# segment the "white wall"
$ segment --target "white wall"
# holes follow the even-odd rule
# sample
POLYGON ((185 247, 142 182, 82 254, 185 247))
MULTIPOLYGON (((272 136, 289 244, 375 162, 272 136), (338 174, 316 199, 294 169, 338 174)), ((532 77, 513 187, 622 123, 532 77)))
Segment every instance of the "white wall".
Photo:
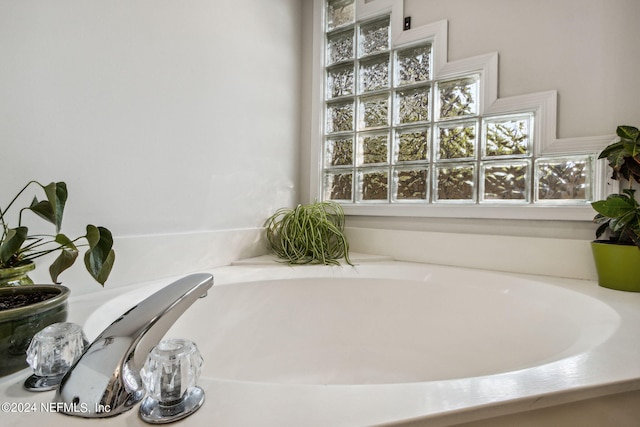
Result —
POLYGON ((558 113, 558 138, 614 134, 616 126, 620 124, 640 125, 640 86, 637 75, 640 59, 638 52, 640 4, 637 0, 458 0, 404 0, 406 16, 412 16, 412 25, 417 26, 444 19, 449 21, 448 59, 452 61, 495 51, 499 52, 499 97, 505 97, 555 89, 559 92, 558 113))
MULTIPOLYGON (((183 0, 0 0, 0 157, 1 207, 30 179, 67 182, 70 194, 63 231, 81 235, 87 222, 108 226, 117 238, 129 242, 134 236, 249 230, 257 231, 266 217, 277 208, 295 203, 300 122, 301 8, 299 0, 183 0)), ((137 256, 126 248, 115 269, 122 269, 137 256)), ((213 253, 234 250, 221 245, 213 253)), ((123 270, 114 274, 124 281, 123 270)))

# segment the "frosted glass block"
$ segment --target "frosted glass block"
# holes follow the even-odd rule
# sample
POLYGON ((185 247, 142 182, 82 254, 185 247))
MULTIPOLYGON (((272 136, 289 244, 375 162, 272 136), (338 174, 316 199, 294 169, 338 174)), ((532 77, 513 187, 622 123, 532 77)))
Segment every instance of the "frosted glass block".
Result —
POLYGON ((588 156, 582 156, 578 157, 550 158, 541 158, 536 161, 536 197, 537 201, 561 201, 565 200, 574 201, 587 201, 591 199, 591 167, 592 159, 588 156))
POLYGON ((374 170, 370 170, 359 172, 359 179, 361 191, 360 196, 362 201, 373 201, 388 200, 389 195, 388 170, 386 169, 378 169, 374 170))
POLYGON ((399 130, 396 133, 396 137, 395 156, 396 162, 406 162, 427 160, 428 156, 429 138, 429 128, 425 127, 415 128, 399 130))
POLYGON ((484 120, 484 156, 507 156, 526 155, 530 153, 532 125, 532 114, 526 116, 489 118, 484 120))
POLYGON ((475 166, 472 164, 461 164, 457 165, 450 165, 438 167, 436 172, 436 190, 435 201, 473 201, 475 190, 474 172, 475 166))
POLYGON ((343 96, 352 95, 354 92, 354 68, 352 64, 347 66, 343 66, 330 69, 327 72, 327 98, 333 98, 343 96))
POLYGON ((483 183, 482 201, 515 201, 528 202, 528 186, 529 167, 528 162, 517 162, 506 164, 496 164, 488 163, 482 165, 480 181, 483 183))
POLYGON ((400 90, 396 92, 395 100, 396 104, 396 124, 403 124, 426 121, 429 121, 430 116, 429 107, 429 102, 430 86, 424 86, 416 89, 406 90, 400 90))
POLYGON ((478 108, 478 77, 475 76, 467 78, 460 79, 444 82, 439 82, 437 88, 439 103, 439 118, 443 119, 467 116, 477 114, 478 108))
POLYGON ((347 102, 345 103, 338 103, 328 104, 327 106, 326 125, 328 133, 336 132, 353 131, 354 129, 354 106, 352 102, 347 102))
POLYGON ((389 137, 388 133, 379 133, 375 134, 361 134, 358 139, 359 143, 358 153, 359 151, 359 164, 366 164, 387 163, 389 155, 389 137))
POLYGON ((428 182, 428 172, 427 168, 399 168, 394 171, 395 195, 394 200, 399 201, 411 200, 424 201, 427 199, 428 182))
POLYGON ((399 51, 396 56, 396 83, 398 86, 422 82, 430 80, 431 46, 431 44, 415 47, 399 51))
POLYGON ((390 49, 390 20, 388 16, 386 18, 369 23, 364 24, 360 26, 359 39, 359 56, 365 56, 386 51, 390 49))
POLYGON ((359 113, 359 128, 361 130, 387 126, 389 125, 389 96, 385 94, 381 96, 375 96, 364 98, 360 98, 359 113))
POLYGON ((328 173, 325 175, 324 190, 324 199, 329 200, 352 201, 353 187, 353 173, 349 172, 350 173, 328 173))
POLYGON ((328 36, 327 41, 327 63, 330 65, 340 62, 354 59, 354 30, 349 30, 328 36))
POLYGON ((457 124, 445 125, 438 126, 437 151, 438 159, 448 159, 469 158, 474 157, 476 151, 477 137, 477 121, 457 124))
POLYGON ((325 160, 325 164, 327 167, 353 165, 353 138, 351 137, 328 139, 326 143, 325 160))
POLYGON ((389 58, 387 55, 370 60, 360 62, 359 72, 360 92, 369 92, 377 90, 389 88, 390 84, 389 73, 389 58))
POLYGON ((327 0, 326 18, 327 22, 327 30, 331 30, 341 26, 350 24, 355 21, 355 0, 327 0))

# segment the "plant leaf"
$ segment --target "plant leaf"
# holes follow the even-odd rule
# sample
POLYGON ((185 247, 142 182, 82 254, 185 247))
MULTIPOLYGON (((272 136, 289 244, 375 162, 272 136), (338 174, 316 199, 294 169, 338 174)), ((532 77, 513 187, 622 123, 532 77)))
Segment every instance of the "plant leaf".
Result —
POLYGON ((54 240, 62 246, 61 253, 51 265, 49 268, 51 278, 54 283, 58 284, 58 275, 74 264, 78 256, 78 250, 74 243, 69 238, 63 234, 58 234, 54 240))
POLYGON ((21 226, 16 228, 8 230, 5 238, 0 246, 0 262, 5 265, 11 258, 19 252, 22 245, 27 240, 28 231, 28 227, 21 226))
POLYGON ((609 227, 609 223, 608 221, 601 224, 596 231, 596 238, 599 238, 609 227))
POLYGON ((607 158, 613 153, 624 149, 624 145, 623 142, 619 141, 614 143, 613 143, 602 150, 598 158, 600 159, 607 158))
POLYGON ((640 132, 637 127, 621 125, 617 127, 616 133, 620 138, 630 140, 634 142, 638 141, 640 136, 640 132))
POLYGON ((59 233, 61 226, 64 209, 68 195, 66 183, 62 182, 53 183, 53 182, 44 187, 44 189, 48 200, 52 208, 54 216, 54 220, 53 222, 56 226, 56 233, 59 233))
POLYGON ((625 214, 634 209, 634 204, 628 197, 621 195, 615 194, 609 196, 606 200, 602 200, 591 203, 592 207, 599 213, 608 218, 617 218, 625 214))
POLYGON ((86 238, 89 244, 89 250, 85 253, 84 260, 86 268, 95 280, 104 285, 112 269, 115 259, 115 253, 112 248, 113 244, 113 239, 109 230, 103 227, 98 227, 88 224, 86 238))
POLYGON ((32 202, 28 209, 47 221, 55 225, 56 221, 55 214, 52 206, 50 202, 45 200, 39 202, 35 196, 32 202))
POLYGON ((625 158, 628 157, 624 147, 618 150, 612 151, 607 157, 609 165, 615 172, 619 172, 623 166, 625 162, 625 158))

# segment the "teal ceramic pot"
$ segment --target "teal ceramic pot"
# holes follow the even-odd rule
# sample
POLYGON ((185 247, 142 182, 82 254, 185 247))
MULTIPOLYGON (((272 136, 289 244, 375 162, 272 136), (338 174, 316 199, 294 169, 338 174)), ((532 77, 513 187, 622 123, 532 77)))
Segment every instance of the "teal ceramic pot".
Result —
POLYGON ((605 241, 593 241, 591 245, 598 277, 598 282, 600 286, 612 289, 634 292, 640 292, 640 250, 637 246, 613 244, 605 241))
POLYGON ((0 288, 0 377, 5 376, 28 367, 26 360, 26 351, 33 336, 45 327, 54 323, 66 321, 68 312, 68 299, 70 291, 67 287, 59 285, 29 285, 0 288), (49 299, 20 307, 7 309, 3 308, 8 299, 20 299, 29 300, 41 293, 46 293, 49 299))
POLYGON ((35 269, 35 265, 32 261, 28 263, 20 266, 14 267, 4 268, 0 268, 0 288, 5 287, 27 285, 33 284, 33 281, 29 278, 28 273, 35 269))

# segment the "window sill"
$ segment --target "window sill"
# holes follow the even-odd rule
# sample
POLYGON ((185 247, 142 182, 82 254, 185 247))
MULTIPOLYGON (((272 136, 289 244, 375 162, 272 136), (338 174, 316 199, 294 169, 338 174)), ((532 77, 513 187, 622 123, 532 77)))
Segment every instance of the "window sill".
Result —
POLYGON ((369 203, 365 204, 342 204, 345 215, 371 216, 404 217, 447 218, 509 219, 548 220, 591 221, 596 213, 589 204, 579 205, 533 205, 519 206, 500 204, 484 205, 462 205, 440 204, 421 205, 413 204, 380 204, 369 203))

